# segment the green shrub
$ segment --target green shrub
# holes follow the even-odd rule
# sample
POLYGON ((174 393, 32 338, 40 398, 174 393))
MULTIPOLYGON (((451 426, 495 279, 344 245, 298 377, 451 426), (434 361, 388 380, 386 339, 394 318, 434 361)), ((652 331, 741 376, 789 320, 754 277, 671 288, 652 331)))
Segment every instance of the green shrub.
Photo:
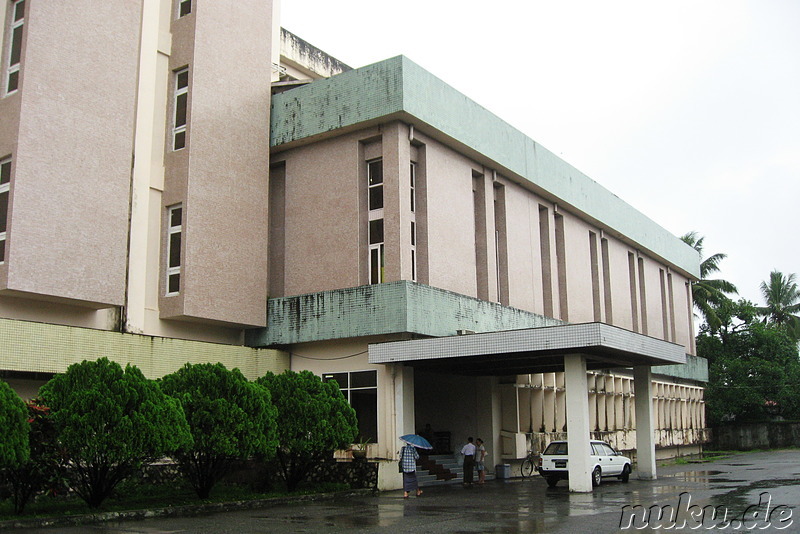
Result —
POLYGON ((300 482, 306 478, 311 467, 326 455, 331 455, 334 450, 344 448, 353 442, 357 434, 357 421, 355 412, 334 382, 323 382, 321 378, 308 371, 296 372, 287 371, 278 375, 270 373, 258 379, 258 383, 264 385, 271 393, 273 402, 277 409, 278 431, 278 445, 277 454, 283 477, 289 491, 294 491, 300 482))
POLYGON ((6 474, 11 486, 15 514, 22 514, 29 500, 37 494, 44 492, 54 495, 60 493, 66 492, 67 486, 64 476, 66 469, 66 460, 57 442, 55 426, 52 419, 50 409, 42 403, 41 399, 33 399, 26 403, 30 431, 29 435, 30 455, 29 459, 16 467, 7 469, 6 474))
POLYGON ((65 374, 57 375, 41 388, 40 394, 45 404, 51 408, 59 444, 70 464, 69 476, 73 489, 92 508, 98 507, 120 482, 133 473, 144 463, 172 453, 190 444, 192 440, 183 412, 178 402, 164 394, 156 383, 144 377, 139 369, 129 364, 124 370, 116 363, 103 358, 94 362, 84 361, 70 366, 65 374))
POLYGON ((273 455, 277 444, 276 435, 276 410, 271 401, 269 391, 258 384, 248 381, 238 369, 228 370, 221 363, 213 364, 188 364, 176 372, 161 379, 160 383, 163 391, 181 403, 193 437, 193 444, 180 450, 176 455, 182 472, 188 479, 200 498, 208 498, 212 487, 229 471, 236 460, 245 459, 255 455, 267 457, 273 455))
POLYGON ((29 456, 29 448, 28 439, 29 427, 27 409, 24 402, 18 395, 7 383, 0 381, 0 468, 16 467, 25 462, 29 456))

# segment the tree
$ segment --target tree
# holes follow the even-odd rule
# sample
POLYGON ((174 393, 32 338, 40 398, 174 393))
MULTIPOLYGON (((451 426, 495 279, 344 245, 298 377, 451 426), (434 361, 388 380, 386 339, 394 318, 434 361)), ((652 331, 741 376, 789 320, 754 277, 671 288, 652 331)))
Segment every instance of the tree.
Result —
MULTIPOLYGON (((708 279, 709 275, 719 271, 719 263, 726 258, 726 254, 716 253, 701 261, 700 266, 700 280, 691 283, 692 297, 695 305, 706 323, 713 331, 720 327, 721 321, 714 309, 729 300, 728 294, 737 294, 738 291, 734 284, 722 279, 708 279)), ((683 235, 680 239, 694 248, 702 259, 704 237, 699 236, 694 230, 683 235)))
POLYGON ((29 454, 29 446, 28 442, 29 424, 27 420, 27 409, 24 402, 7 383, 0 381, 0 430, 0 468, 13 468, 27 461, 29 454))
POLYGON ((6 475, 11 487, 15 514, 22 514, 27 504, 32 497, 45 490, 54 494, 66 489, 63 474, 67 468, 64 456, 57 443, 56 431, 49 408, 43 404, 40 399, 32 399, 26 403, 30 431, 29 435, 30 455, 29 459, 18 466, 6 470, 6 475))
POLYGON ((269 389, 278 412, 278 444, 277 454, 283 477, 289 491, 294 491, 307 476, 312 466, 337 449, 345 448, 352 443, 358 432, 355 412, 334 382, 325 382, 309 371, 294 372, 286 371, 278 376, 270 372, 256 381, 269 389))
POLYGON ((181 471, 187 477, 200 498, 207 499, 212 488, 229 471, 235 460, 246 459, 255 455, 272 456, 277 445, 276 428, 276 409, 272 404, 269 391, 261 385, 248 381, 238 369, 228 370, 220 363, 210 364, 188 364, 176 372, 166 376, 160 381, 163 391, 181 403, 193 437, 193 445, 180 450, 176 455, 181 471))
POLYGON ((697 340, 697 354, 709 360, 709 381, 706 390, 706 404, 709 421, 713 424, 747 421, 760 421, 778 415, 788 418, 800 418, 800 363, 797 346, 783 330, 756 320, 755 307, 747 301, 742 300, 717 308, 723 326, 712 332, 707 326, 702 328, 697 340))
POLYGON ((93 362, 86 361, 71 365, 64 374, 57 375, 41 388, 40 395, 45 404, 51 408, 59 442, 70 464, 69 477, 75 492, 91 507, 98 507, 120 482, 135 472, 144 463, 165 456, 191 444, 191 436, 182 409, 177 401, 165 395, 154 381, 146 379, 137 367, 129 365, 124 370, 116 363, 103 358, 93 362))
POLYGON ((762 282, 760 288, 767 306, 757 308, 759 315, 764 316, 769 323, 785 328, 788 334, 796 341, 800 340, 800 317, 796 314, 800 313, 800 290, 795 280, 796 276, 794 273, 786 275, 774 269, 770 274, 769 282, 762 282))

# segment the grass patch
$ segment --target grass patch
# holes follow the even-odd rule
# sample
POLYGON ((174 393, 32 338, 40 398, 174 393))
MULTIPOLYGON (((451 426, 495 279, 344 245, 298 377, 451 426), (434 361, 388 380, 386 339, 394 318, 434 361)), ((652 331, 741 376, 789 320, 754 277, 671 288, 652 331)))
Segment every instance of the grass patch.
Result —
POLYGON ((199 499, 193 489, 187 484, 180 482, 170 485, 134 484, 122 484, 113 495, 106 500, 101 507, 92 509, 87 506, 84 501, 75 496, 40 496, 28 504, 23 515, 14 515, 12 502, 8 499, 0 502, 0 520, 27 519, 57 517, 100 513, 162 508, 210 503, 257 500, 298 495, 304 495, 349 490, 348 484, 338 483, 319 483, 302 485, 297 491, 290 493, 282 491, 257 492, 246 486, 220 483, 215 486, 209 498, 204 500, 199 499))
POLYGON ((659 465, 659 467, 666 467, 676 465, 685 465, 690 463, 689 457, 677 457, 669 460, 662 461, 659 465))

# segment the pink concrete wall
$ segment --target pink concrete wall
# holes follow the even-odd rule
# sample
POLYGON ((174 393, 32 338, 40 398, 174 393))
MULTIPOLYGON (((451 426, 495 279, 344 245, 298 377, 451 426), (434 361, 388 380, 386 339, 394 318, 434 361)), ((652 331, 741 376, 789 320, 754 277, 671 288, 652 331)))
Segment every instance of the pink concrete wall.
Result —
MULTIPOLYGON (((267 210, 269 147, 268 131, 270 91, 272 15, 270 3, 257 0, 242 0, 237 2, 204 2, 194 4, 192 14, 173 24, 175 44, 169 67, 176 69, 188 65, 190 74, 187 148, 167 154, 167 170, 163 203, 164 208, 179 202, 183 203, 183 250, 181 292, 177 297, 160 297, 161 317, 263 327, 266 323, 268 215, 267 210)), ((168 128, 168 148, 171 152, 171 132, 168 128)))
MULTIPOLYGON (((15 164, 5 279, 2 289, 33 294, 40 298, 70 301, 96 307, 122 305, 124 300, 128 211, 141 2, 110 3, 82 0, 66 3, 31 0, 27 6, 20 92, 9 99, 19 99, 19 122, 13 154, 15 164)), ((4 132, 3 143, 7 143, 8 132, 4 132)))
POLYGON ((355 286, 366 283, 361 274, 367 255, 360 245, 363 229, 359 215, 361 167, 366 163, 360 160, 360 143, 362 139, 374 136, 375 131, 344 136, 275 156, 275 162, 285 160, 285 203, 286 207, 284 233, 285 250, 284 289, 285 296, 355 286))
POLYGON ((426 140, 427 177, 429 281, 429 285, 472 296, 477 296, 475 238, 473 208, 472 172, 484 170, 467 158, 431 140, 426 140))
MULTIPOLYGON (((423 222, 417 212, 417 225, 428 225, 427 267, 430 285, 462 294, 480 298, 477 274, 473 173, 482 174, 487 238, 484 272, 488 272, 489 300, 499 299, 494 244, 495 221, 493 196, 495 184, 501 185, 505 202, 505 225, 508 261, 507 276, 509 306, 544 314, 540 236, 540 205, 546 206, 549 219, 554 316, 561 319, 560 301, 566 302, 571 323, 596 321, 595 298, 601 320, 631 330, 641 329, 643 312, 647 318, 649 336, 670 340, 671 328, 664 332, 659 269, 667 273, 667 265, 636 250, 635 246, 605 232, 586 219, 553 202, 417 131, 414 140, 424 145, 425 161, 427 218, 423 222), (566 295, 559 299, 555 214, 563 218, 566 295), (633 317, 627 254, 633 253, 636 264, 636 326, 633 317), (646 295, 642 309, 638 257, 643 260, 646 295), (602 238, 608 240, 608 277, 604 276, 602 238), (609 283, 611 310, 606 303, 606 279, 609 283), (594 234, 596 257, 591 254, 590 233, 594 234), (596 283, 592 282, 592 261, 596 264, 596 283)), ((367 259, 365 235, 364 200, 365 161, 377 157, 384 157, 384 182, 393 190, 385 195, 385 221, 404 230, 407 207, 402 201, 408 194, 404 172, 412 152, 406 126, 396 124, 349 134, 277 154, 274 161, 286 161, 285 255, 285 295, 291 295, 368 284, 364 269, 367 259), (381 141, 364 146, 364 139, 372 139, 379 134, 381 141)), ((676 341, 691 350, 685 285, 686 279, 672 271, 676 341)), ((404 262, 406 236, 396 231, 386 233, 387 281, 411 278, 404 262)))

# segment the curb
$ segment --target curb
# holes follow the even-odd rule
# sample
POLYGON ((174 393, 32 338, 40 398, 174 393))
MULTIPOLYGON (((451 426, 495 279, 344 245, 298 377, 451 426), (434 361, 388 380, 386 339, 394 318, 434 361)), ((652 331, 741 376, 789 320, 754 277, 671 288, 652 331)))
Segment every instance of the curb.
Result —
POLYGON ((30 528, 72 526, 113 521, 122 521, 141 520, 151 518, 188 517, 199 515, 241 510, 255 509, 275 505, 361 496, 371 496, 377 494, 377 490, 369 489, 364 489, 306 495, 278 497, 263 499, 187 505, 150 509, 76 515, 57 517, 11 520, 0 521, 0 531, 15 528, 30 528))

